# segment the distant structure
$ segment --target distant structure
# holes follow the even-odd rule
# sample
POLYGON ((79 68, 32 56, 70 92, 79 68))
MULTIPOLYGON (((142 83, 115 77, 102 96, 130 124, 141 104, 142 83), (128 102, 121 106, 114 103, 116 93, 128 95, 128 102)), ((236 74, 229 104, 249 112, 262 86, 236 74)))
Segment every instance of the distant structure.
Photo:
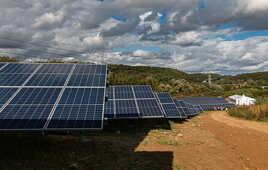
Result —
POLYGON ((211 73, 208 73, 208 83, 210 87, 211 85, 211 73))
POLYGON ((237 95, 229 96, 230 101, 234 104, 241 106, 247 106, 252 105, 256 103, 256 99, 246 96, 244 94, 242 95, 237 95))
POLYGON ((268 86, 262 86, 262 89, 268 89, 268 86))

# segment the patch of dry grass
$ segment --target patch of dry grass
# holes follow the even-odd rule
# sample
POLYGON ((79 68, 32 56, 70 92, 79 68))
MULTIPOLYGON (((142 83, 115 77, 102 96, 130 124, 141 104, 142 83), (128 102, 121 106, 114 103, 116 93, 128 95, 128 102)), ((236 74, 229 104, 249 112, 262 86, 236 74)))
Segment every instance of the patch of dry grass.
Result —
POLYGON ((229 113, 231 116, 244 118, 250 120, 267 120, 268 116, 268 103, 264 103, 266 104, 255 105, 247 106, 243 106, 231 109, 229 112, 229 113))

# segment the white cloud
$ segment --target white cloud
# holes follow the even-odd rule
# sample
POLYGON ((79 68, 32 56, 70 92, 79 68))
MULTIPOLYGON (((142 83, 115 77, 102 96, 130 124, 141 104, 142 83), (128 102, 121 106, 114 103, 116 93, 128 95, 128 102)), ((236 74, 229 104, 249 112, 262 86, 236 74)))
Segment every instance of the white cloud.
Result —
POLYGON ((56 25, 54 24, 58 24, 62 22, 64 18, 64 15, 62 11, 59 11, 55 13, 48 12, 50 13, 46 13, 39 17, 35 19, 35 21, 33 25, 34 28, 46 28, 56 25))
POLYGON ((191 31, 187 32, 181 33, 177 35, 176 36, 174 40, 170 40, 169 43, 183 46, 200 45, 201 45, 202 41, 201 34, 199 32, 195 31, 191 31))
POLYGON ((147 57, 151 55, 152 54, 148 51, 142 50, 137 50, 133 52, 134 57, 135 56, 142 57, 147 57))

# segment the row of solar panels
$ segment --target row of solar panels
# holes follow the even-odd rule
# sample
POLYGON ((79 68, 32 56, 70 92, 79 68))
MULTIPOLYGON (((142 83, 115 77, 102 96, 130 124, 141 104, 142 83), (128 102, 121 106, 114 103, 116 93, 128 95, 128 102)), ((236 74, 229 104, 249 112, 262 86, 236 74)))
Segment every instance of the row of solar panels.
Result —
POLYGON ((15 86, 43 86, 41 87, 48 86, 64 86, 67 80, 68 80, 67 86, 100 86, 104 87, 106 84, 106 65, 94 65, 78 64, 80 65, 72 64, 27 64, 9 63, 1 64, 0 71, 0 86, 10 86, 8 87, 15 86))
POLYGON ((153 93, 153 92, 150 86, 112 86, 107 88, 106 89, 107 101, 105 102, 104 113, 104 118, 109 119, 120 119, 125 118, 123 119, 135 118, 133 119, 142 118, 159 118, 163 117, 168 118, 186 118, 195 115, 203 111, 200 106, 193 106, 181 100, 173 99, 171 97, 168 93, 153 93))
POLYGON ((134 118, 157 118, 161 117, 170 118, 185 118, 199 113, 206 109, 197 104, 192 104, 183 100, 176 99, 172 99, 168 93, 153 93, 151 86, 114 86, 106 89, 106 81, 107 65, 79 64, 31 64, 9 63, 0 63, 0 130, 68 130, 91 129, 102 129, 103 125, 103 119, 134 118), (105 92, 109 99, 105 103, 105 92))
POLYGON ((83 64, 37 64, 15 63, 0 63, 0 130, 58 130, 97 129, 102 129, 103 125, 104 101, 105 97, 107 66, 105 65, 83 64))

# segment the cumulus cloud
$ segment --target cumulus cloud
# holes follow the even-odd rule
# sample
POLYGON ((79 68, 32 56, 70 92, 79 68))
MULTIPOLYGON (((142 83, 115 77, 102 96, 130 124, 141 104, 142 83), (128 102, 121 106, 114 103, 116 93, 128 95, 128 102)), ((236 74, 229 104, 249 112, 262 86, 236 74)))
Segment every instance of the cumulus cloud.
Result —
POLYGON ((150 53, 149 51, 141 50, 137 50, 133 52, 133 55, 139 57, 147 57, 151 54, 150 53))
POLYGON ((188 31, 190 32, 185 32, 178 34, 177 34, 175 38, 168 41, 168 43, 169 43, 182 46, 193 46, 195 45, 200 46, 202 44, 202 40, 201 35, 199 32, 195 31, 188 31))
POLYGON ((62 11, 58 11, 60 12, 53 13, 49 12, 50 13, 46 13, 39 17, 35 19, 35 21, 33 25, 34 28, 41 28, 45 29, 46 28, 50 28, 59 24, 63 21, 64 17, 64 15, 62 11))
POLYGON ((268 29, 267 17, 268 13, 268 0, 205 0, 205 7, 200 8, 200 0, 130 0, 94 1, 82 0, 78 1, 66 0, 48 0, 44 1, 28 0, 15 1, 3 0, 0 3, 0 52, 12 56, 35 57, 39 60, 51 57, 60 57, 66 60, 79 60, 100 62, 104 53, 108 63, 127 64, 135 65, 140 64, 178 68, 187 71, 214 71, 220 73, 236 73, 248 71, 261 71, 268 70, 267 45, 268 40, 266 36, 252 37, 240 40, 233 40, 232 35, 247 31, 262 31, 268 29), (159 50, 127 49, 128 46, 135 46, 139 47, 156 46, 159 50), (232 25, 231 28, 219 30, 220 25, 232 25))

